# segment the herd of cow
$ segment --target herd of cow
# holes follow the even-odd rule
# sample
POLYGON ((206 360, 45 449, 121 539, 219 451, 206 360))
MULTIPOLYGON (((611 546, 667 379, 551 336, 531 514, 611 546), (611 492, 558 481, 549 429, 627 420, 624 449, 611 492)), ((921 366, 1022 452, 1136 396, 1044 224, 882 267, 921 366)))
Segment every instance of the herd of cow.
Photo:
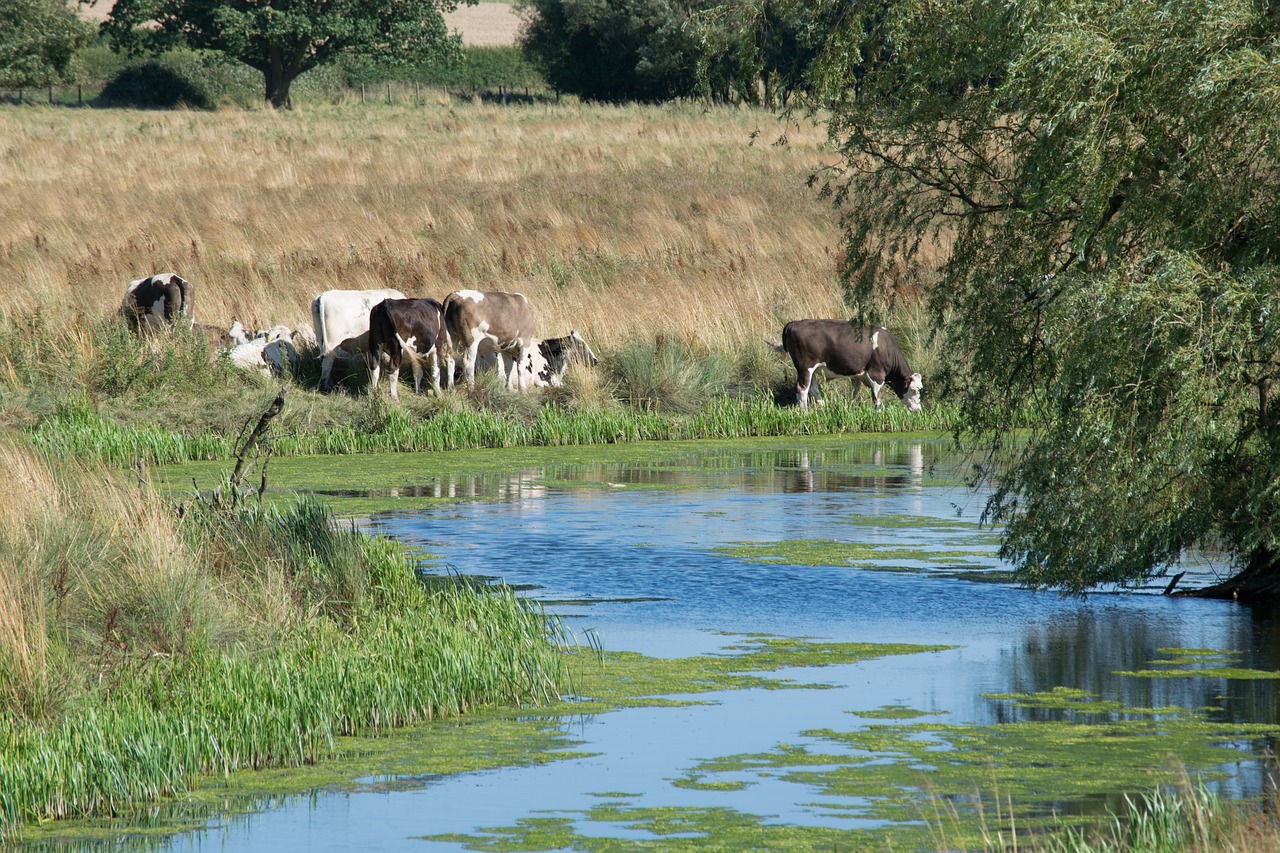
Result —
MULTIPOLYGON (((527 297, 514 292, 461 290, 448 294, 442 302, 431 298, 408 298, 398 290, 327 290, 311 301, 313 330, 279 326, 250 335, 237 320, 227 331, 216 330, 229 360, 237 366, 278 373, 297 366, 299 345, 317 350, 321 365, 320 390, 329 391, 335 358, 364 353, 369 368, 371 391, 378 387, 384 354, 387 358, 391 398, 398 401, 398 379, 403 360, 408 358, 419 394, 425 364, 433 392, 455 385, 456 353, 462 353, 460 379, 473 388, 477 366, 493 367, 505 377, 510 390, 559 385, 570 364, 596 365, 598 359, 577 330, 557 339, 537 339, 535 322, 527 297)), ((921 410, 922 377, 912 371, 891 332, 879 326, 858 326, 844 320, 802 319, 784 325, 781 343, 770 346, 790 356, 797 373, 797 401, 805 409, 811 395, 820 406, 819 377, 847 377, 869 388, 876 408, 881 406, 880 392, 887 383, 912 413, 921 410)), ((140 331, 194 321, 194 287, 177 273, 162 273, 129 282, 121 312, 140 331)))

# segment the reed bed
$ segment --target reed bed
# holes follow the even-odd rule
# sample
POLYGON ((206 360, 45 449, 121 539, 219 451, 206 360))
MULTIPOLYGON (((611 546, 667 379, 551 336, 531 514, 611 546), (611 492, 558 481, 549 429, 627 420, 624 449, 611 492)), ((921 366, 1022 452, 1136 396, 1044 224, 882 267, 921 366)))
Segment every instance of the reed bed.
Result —
POLYGON ((27 822, 102 813, 180 792, 203 774, 312 762, 331 754, 338 736, 373 733, 494 703, 540 704, 557 697, 564 675, 559 628, 536 607, 503 588, 420 582, 413 558, 393 543, 338 527, 322 505, 308 500, 283 508, 191 499, 179 508, 137 483, 48 458, 10 437, 0 441, 0 459, 12 485, 0 502, 0 840, 12 838, 27 822))

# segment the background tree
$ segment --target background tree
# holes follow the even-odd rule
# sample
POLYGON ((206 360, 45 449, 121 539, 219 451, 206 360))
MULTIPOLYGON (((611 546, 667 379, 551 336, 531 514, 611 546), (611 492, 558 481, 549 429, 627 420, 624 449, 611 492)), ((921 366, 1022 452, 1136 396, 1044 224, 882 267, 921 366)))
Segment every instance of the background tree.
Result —
POLYGON ((1280 408, 1275 399, 1280 357, 1280 63, 1276 6, 1242 0, 1035 0, 1031 2, 903 0, 849 5, 823 1, 834 23, 810 78, 844 166, 817 179, 840 207, 846 235, 848 292, 856 310, 895 298, 889 281, 926 287, 937 326, 944 324, 956 365, 951 380, 973 433, 989 451, 978 469, 996 483, 986 517, 1005 526, 1003 552, 1026 584, 1082 592, 1099 584, 1140 582, 1166 571, 1192 546, 1217 549, 1239 573, 1207 593, 1260 599, 1280 596, 1280 408), (1013 433, 1028 412, 1035 417, 1029 436, 1013 433))
POLYGON ((66 0, 5 0, 0 6, 0 85, 16 88, 56 83, 66 78, 76 50, 89 40, 92 30, 67 4, 66 0))
POLYGON ((696 90, 697 40, 688 27, 688 9, 672 0, 518 0, 527 20, 521 36, 521 47, 554 88, 586 99, 612 102, 629 101, 661 101, 693 94, 696 90))
POLYGON ((158 52, 178 45, 220 51, 260 71, 264 75, 266 100, 278 108, 289 105, 290 85, 300 74, 350 53, 381 63, 417 64, 460 51, 460 39, 449 35, 442 13, 457 8, 455 0, 117 0, 103 28, 115 46, 133 53, 158 52))

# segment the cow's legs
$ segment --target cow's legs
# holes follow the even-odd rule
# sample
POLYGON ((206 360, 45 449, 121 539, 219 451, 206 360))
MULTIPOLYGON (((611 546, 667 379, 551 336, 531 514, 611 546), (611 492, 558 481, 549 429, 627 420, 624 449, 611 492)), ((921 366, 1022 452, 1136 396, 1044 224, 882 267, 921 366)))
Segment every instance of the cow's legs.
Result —
POLYGON ((530 357, 526 347, 520 347, 513 359, 512 369, 508 384, 509 389, 524 392, 529 384, 527 378, 528 372, 525 368, 526 359, 530 357))
POLYGON ((322 357, 321 366, 321 374, 319 390, 323 393, 329 392, 331 386, 330 381, 331 373, 336 356, 335 352, 329 352, 322 357))
MULTIPOLYGON (((372 346, 367 354, 366 359, 370 374, 369 391, 371 396, 376 394, 380 379, 381 369, 381 346, 372 346)), ((394 378, 391 379, 393 391, 392 395, 394 399, 394 378)))
POLYGON ((867 377, 866 381, 870 389, 873 402, 876 410, 882 409, 882 401, 880 396, 880 392, 884 385, 884 382, 877 382, 867 377))
POLYGON ((392 400, 398 402, 398 386, 401 364, 401 358, 394 354, 390 356, 388 368, 390 391, 390 396, 392 400))
POLYGON ((423 373, 422 358, 418 356, 410 354, 411 365, 414 379, 415 394, 421 394, 421 382, 423 373))
POLYGON ((480 340, 477 338, 467 349, 464 354, 463 367, 465 381, 468 388, 474 388, 476 364, 480 340))
POLYGON ((430 370, 429 377, 432 390, 437 397, 441 396, 441 383, 440 379, 441 355, 438 345, 434 347, 423 357, 430 360, 428 366, 430 370))
POLYGON ((809 397, 811 390, 816 404, 820 404, 821 399, 818 384, 817 371, 821 365, 814 365, 806 370, 797 367, 797 398, 800 409, 808 409, 809 397))

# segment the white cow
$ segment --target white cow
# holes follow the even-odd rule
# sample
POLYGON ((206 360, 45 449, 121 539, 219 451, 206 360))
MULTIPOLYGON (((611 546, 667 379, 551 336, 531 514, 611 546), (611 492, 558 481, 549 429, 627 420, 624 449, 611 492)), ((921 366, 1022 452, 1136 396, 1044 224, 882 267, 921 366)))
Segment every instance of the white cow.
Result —
POLYGON ((292 334, 288 327, 280 325, 268 330, 260 330, 251 339, 239 321, 235 321, 225 335, 228 345, 224 350, 230 362, 241 369, 257 370, 267 375, 282 375, 297 368, 298 357, 292 334))
POLYGON ((386 299, 405 299, 404 294, 394 289, 375 289, 371 290, 328 290, 316 297, 311 304, 313 322, 321 364, 320 390, 325 393, 331 388, 330 379, 333 363, 340 350, 345 356, 367 352, 368 346, 370 312, 374 306, 386 299))

